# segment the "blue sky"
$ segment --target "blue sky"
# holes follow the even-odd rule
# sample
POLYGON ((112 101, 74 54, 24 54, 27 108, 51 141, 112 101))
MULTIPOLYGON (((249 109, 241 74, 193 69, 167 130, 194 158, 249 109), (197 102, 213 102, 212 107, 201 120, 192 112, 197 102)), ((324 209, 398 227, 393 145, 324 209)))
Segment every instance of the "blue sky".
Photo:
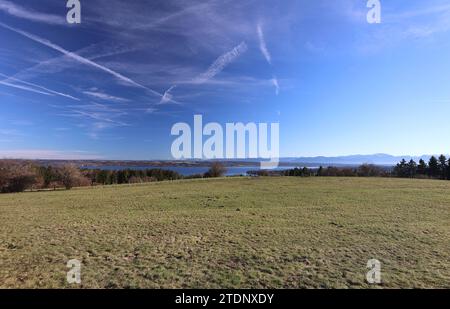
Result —
POLYGON ((82 24, 67 25, 65 0, 0 0, 0 157, 47 158, 170 159, 171 127, 178 122, 192 123, 194 114, 202 114, 205 122, 280 122, 280 156, 301 156, 388 153, 396 155, 419 155, 427 153, 448 153, 450 126, 450 7, 449 1, 382 0, 382 24, 367 24, 366 0, 309 1, 293 0, 273 1, 249 0, 231 1, 143 1, 99 0, 82 1, 82 24))

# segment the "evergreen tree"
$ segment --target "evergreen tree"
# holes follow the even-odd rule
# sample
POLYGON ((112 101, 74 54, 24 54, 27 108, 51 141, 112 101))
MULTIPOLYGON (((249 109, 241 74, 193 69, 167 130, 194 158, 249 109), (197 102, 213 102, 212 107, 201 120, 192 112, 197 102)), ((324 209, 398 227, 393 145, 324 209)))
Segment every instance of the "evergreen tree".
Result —
POLYGON ((447 177, 447 158, 443 155, 441 155, 438 160, 439 160, 438 164, 440 176, 441 179, 446 179, 447 177))
POLYGON ((450 159, 449 157, 447 164, 447 180, 450 180, 450 159))
POLYGON ((317 172, 317 176, 323 176, 323 166, 320 166, 317 172))
POLYGON ((107 184, 108 176, 108 171, 104 170, 99 170, 96 177, 96 181, 99 185, 100 184, 106 185, 107 184))
POLYGON ((439 165, 438 161, 435 156, 432 156, 429 161, 429 166, 428 173, 430 177, 438 177, 440 176, 440 172, 439 165))
POLYGON ((118 184, 124 184, 128 183, 128 178, 127 171, 125 170, 120 170, 119 172, 118 170, 117 176, 117 180, 118 184))
POLYGON ((310 172, 308 168, 306 167, 305 166, 302 170, 301 175, 303 177, 308 177, 310 176, 310 172))
POLYGON ((423 159, 420 159, 419 164, 417 167, 417 174, 422 175, 427 175, 427 171, 428 167, 426 163, 423 159))
POLYGON ((408 167, 408 173, 410 178, 414 178, 416 176, 417 170, 417 166, 416 162, 412 159, 411 159, 408 164, 407 169, 408 167))
POLYGON ((409 174, 408 165, 405 159, 401 159, 403 160, 394 168, 394 174, 398 177, 404 178, 409 177, 409 174))

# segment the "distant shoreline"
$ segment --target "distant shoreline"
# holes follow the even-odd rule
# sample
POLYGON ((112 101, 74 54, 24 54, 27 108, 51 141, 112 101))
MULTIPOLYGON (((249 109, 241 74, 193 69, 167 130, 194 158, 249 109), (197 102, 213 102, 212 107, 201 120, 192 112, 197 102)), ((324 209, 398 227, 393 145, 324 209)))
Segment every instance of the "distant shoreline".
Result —
MULTIPOLYGON (((4 160, 22 161, 31 162, 43 166, 59 166, 68 164, 72 164, 80 168, 112 166, 127 168, 140 167, 160 168, 169 167, 209 167, 214 163, 218 162, 222 164, 226 167, 252 167, 259 166, 262 160, 244 160, 240 161, 232 160, 200 160, 196 161, 156 160, 92 160, 62 160, 40 159, 15 159, 5 158, 4 160)), ((302 162, 289 159, 284 162, 282 158, 278 167, 301 167, 316 168, 320 166, 326 167, 330 166, 337 167, 356 167, 364 163, 314 162, 302 162)), ((382 164, 372 163, 375 165, 387 167, 392 167, 396 164, 382 164)))

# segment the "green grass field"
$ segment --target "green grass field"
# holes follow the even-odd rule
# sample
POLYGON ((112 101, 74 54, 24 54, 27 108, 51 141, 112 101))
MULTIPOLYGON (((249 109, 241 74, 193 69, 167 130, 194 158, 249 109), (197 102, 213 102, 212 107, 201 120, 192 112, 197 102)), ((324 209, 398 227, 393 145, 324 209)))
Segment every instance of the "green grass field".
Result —
POLYGON ((132 186, 114 186, 58 191, 0 195, 0 288, 289 288, 361 288, 372 287, 365 282, 367 260, 376 258, 382 262, 382 288, 450 288, 450 182, 423 180, 344 178, 285 178, 237 178, 156 183, 132 186), (66 284, 66 262, 71 259, 82 260, 82 285, 66 284))

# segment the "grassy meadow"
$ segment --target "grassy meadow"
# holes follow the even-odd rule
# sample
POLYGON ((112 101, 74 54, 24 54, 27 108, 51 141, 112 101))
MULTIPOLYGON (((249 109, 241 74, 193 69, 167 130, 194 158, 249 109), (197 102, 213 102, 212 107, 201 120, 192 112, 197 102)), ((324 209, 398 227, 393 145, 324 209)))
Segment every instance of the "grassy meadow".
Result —
POLYGON ((450 181, 367 178, 282 178, 241 178, 209 179, 76 189, 69 191, 55 191, 0 195, 0 288, 363 288, 372 287, 365 282, 368 259, 379 259, 382 265, 382 288, 450 288, 450 181), (67 262, 70 258, 82 261, 82 285, 70 285, 66 282, 67 262))

